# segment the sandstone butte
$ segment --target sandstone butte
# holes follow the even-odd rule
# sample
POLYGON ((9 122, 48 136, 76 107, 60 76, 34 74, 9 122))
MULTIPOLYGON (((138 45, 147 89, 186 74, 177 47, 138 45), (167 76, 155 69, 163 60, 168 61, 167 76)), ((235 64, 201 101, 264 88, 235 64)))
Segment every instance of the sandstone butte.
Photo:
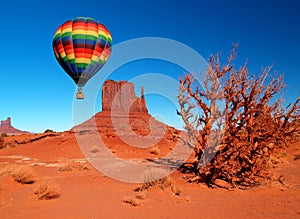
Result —
POLYGON ((146 104, 146 100, 144 94, 144 87, 141 87, 141 97, 136 96, 133 83, 125 81, 120 81, 106 80, 102 87, 102 111, 95 114, 92 118, 81 124, 71 130, 76 132, 76 128, 78 128, 83 132, 96 124, 97 131, 102 135, 108 137, 125 136, 135 137, 132 135, 149 136, 160 136, 164 133, 164 138, 173 138, 173 133, 179 131, 174 128, 167 125, 157 120, 149 114, 146 104))
POLYGON ((11 124, 11 118, 9 117, 8 116, 7 120, 4 120, 0 121, 0 133, 5 133, 9 135, 16 135, 30 133, 28 132, 19 130, 19 129, 14 128, 11 124))

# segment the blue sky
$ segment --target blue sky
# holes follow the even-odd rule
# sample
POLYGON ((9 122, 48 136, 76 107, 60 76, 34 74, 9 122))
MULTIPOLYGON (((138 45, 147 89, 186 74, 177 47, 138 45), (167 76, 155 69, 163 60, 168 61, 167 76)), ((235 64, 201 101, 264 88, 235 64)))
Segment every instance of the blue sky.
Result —
MULTIPOLYGON (((33 132, 42 132, 47 128, 59 131, 68 130, 74 125, 72 115, 75 90, 75 85, 58 64, 53 54, 51 43, 56 28, 64 22, 78 16, 85 16, 94 18, 104 24, 110 31, 115 45, 124 41, 140 37, 163 37, 178 41, 187 45, 195 50, 206 59, 211 55, 221 51, 226 57, 233 43, 239 43, 237 66, 242 64, 247 58, 250 72, 257 73, 263 67, 274 63, 274 69, 285 75, 285 81, 287 85, 285 98, 289 101, 295 100, 299 95, 300 27, 300 4, 297 0, 237 1, 210 1, 192 0, 180 1, 174 0, 130 1, 115 0, 108 1, 70 0, 33 1, 3 0, 1 4, 1 32, 0 36, 1 62, 1 82, 0 91, 1 95, 0 116, 1 120, 11 115, 15 127, 33 132)), ((169 76, 177 80, 184 70, 171 64, 154 60, 146 60, 133 63, 129 63, 112 73, 111 78, 117 80, 128 80, 132 77, 151 72, 158 72, 169 76)), ((169 125, 178 125, 178 119, 175 114, 175 108, 165 98, 148 95, 148 107, 151 114, 160 114, 169 125)), ((95 112, 99 111, 101 102, 99 98, 95 112)))

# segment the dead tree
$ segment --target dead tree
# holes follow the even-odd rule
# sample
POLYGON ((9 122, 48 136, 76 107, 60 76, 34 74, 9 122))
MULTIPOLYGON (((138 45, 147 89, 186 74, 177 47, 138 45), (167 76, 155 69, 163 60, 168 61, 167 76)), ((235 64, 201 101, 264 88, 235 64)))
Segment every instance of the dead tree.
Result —
POLYGON ((270 175, 266 168, 271 153, 275 147, 283 147, 295 140, 299 134, 300 102, 300 97, 288 110, 282 107, 282 98, 278 96, 284 87, 283 77, 270 73, 272 66, 267 67, 257 76, 249 74, 247 64, 235 70, 232 63, 236 57, 236 44, 232 50, 225 66, 221 66, 219 53, 210 58, 207 70, 203 78, 197 78, 197 75, 189 74, 180 79, 180 89, 178 98, 181 109, 180 113, 189 137, 181 138, 188 146, 193 148, 195 152, 194 172, 197 176, 197 181, 204 182, 211 186, 215 185, 216 179, 220 179, 226 181, 232 185, 241 187, 257 185, 270 175))

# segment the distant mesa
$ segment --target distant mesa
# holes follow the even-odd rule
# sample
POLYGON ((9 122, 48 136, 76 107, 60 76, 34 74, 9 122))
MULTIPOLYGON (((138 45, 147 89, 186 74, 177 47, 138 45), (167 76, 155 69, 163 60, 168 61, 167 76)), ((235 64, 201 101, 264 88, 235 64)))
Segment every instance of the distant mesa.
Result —
POLYGON ((11 124, 11 118, 9 117, 5 120, 0 121, 0 133, 5 133, 9 135, 14 135, 23 134, 30 133, 26 131, 22 131, 13 127, 11 124))

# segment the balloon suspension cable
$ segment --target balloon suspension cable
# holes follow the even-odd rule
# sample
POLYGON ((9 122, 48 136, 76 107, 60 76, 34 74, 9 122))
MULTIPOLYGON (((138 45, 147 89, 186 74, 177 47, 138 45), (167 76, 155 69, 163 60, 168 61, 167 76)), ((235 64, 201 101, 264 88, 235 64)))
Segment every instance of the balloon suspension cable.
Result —
POLYGON ((82 87, 79 87, 77 92, 76 97, 78 99, 84 99, 84 94, 82 90, 82 87))

